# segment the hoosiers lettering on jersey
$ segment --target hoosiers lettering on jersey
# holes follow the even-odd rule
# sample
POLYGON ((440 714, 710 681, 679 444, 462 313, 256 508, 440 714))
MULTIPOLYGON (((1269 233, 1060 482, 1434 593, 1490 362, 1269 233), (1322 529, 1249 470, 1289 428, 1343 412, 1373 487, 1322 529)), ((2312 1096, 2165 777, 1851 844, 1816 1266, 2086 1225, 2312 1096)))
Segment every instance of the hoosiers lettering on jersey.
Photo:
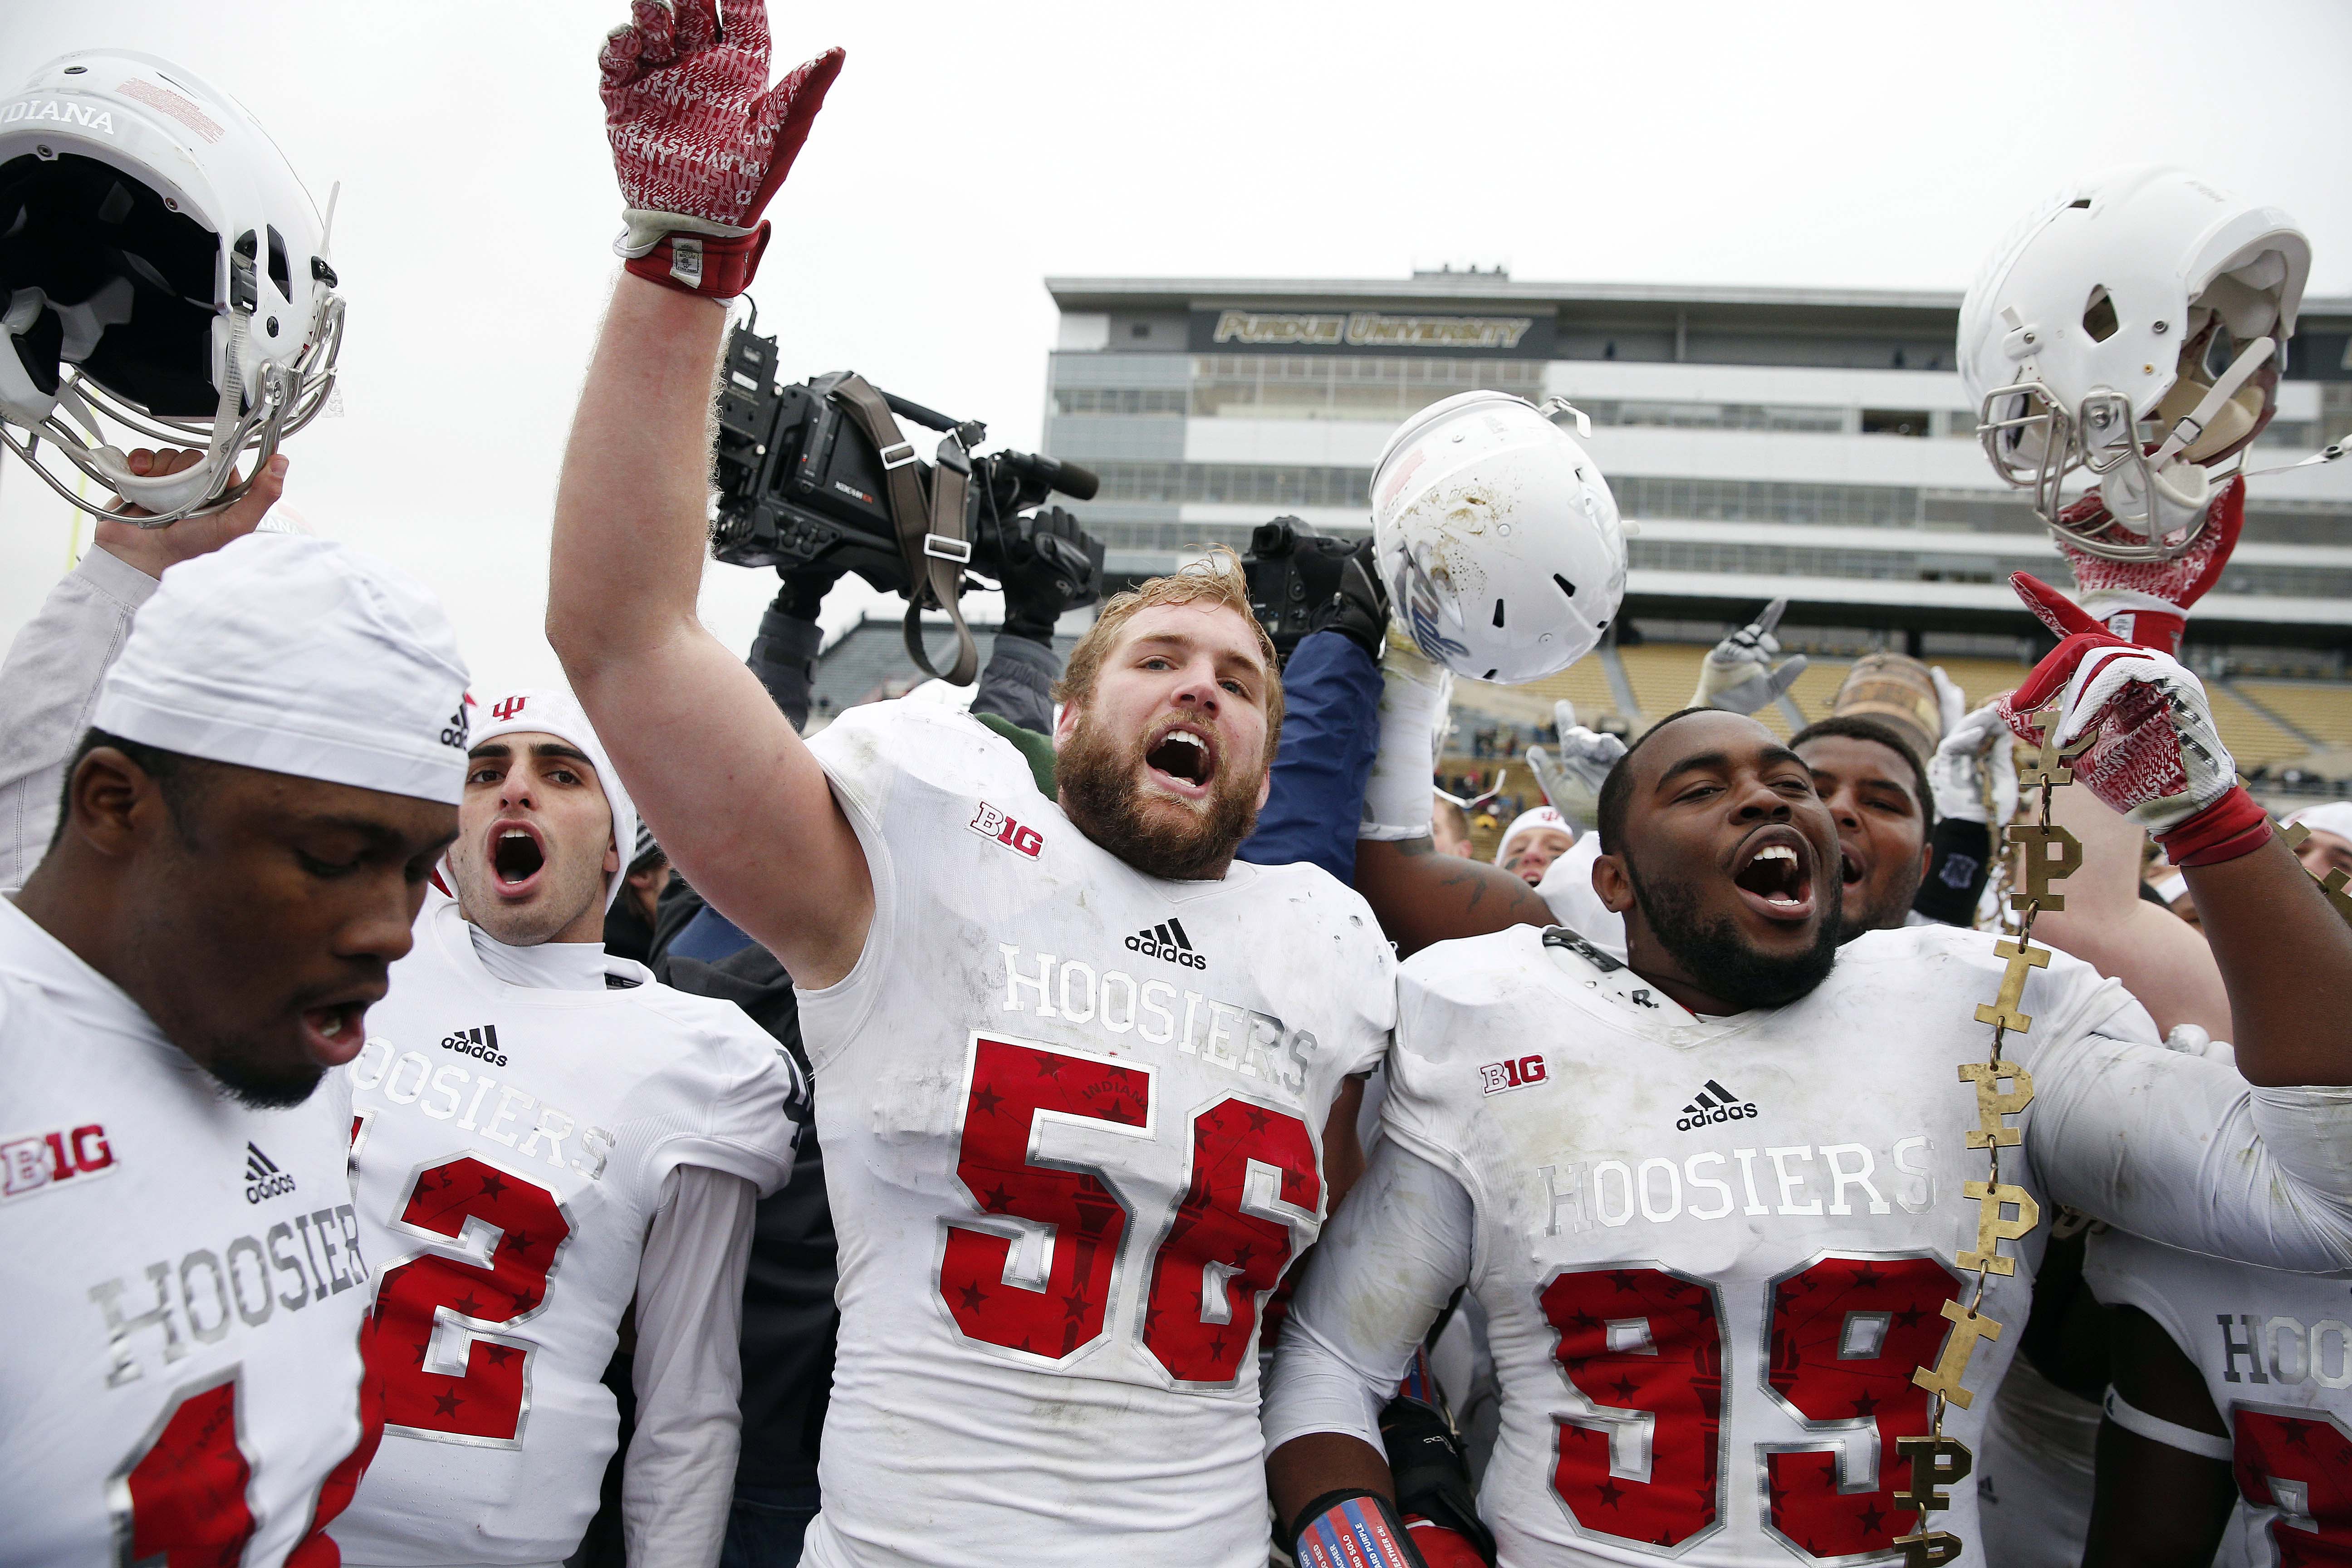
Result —
POLYGON ((374 1402, 362 1398, 361 1335, 372 1272, 345 1172, 349 1094, 332 1072, 302 1105, 257 1110, 226 1097, 131 1001, 6 900, 0 900, 0 1089, 11 1133, 0 1144, 0 1253, 8 1258, 7 1330, 0 1353, 0 1564, 100 1568, 121 1562, 242 1563, 262 1568, 325 1568, 334 1550, 321 1531, 341 1508, 373 1442, 374 1402))
POLYGON ((350 1510, 332 1531, 348 1564, 545 1563, 572 1552, 593 1512, 618 1424, 614 1397, 602 1383, 658 1215, 688 1166, 771 1191, 787 1175, 803 1103, 797 1073, 737 1008, 660 987, 640 964, 604 959, 624 986, 549 990, 501 981, 486 966, 457 903, 434 897, 415 925, 415 947, 394 967, 391 994, 369 1014, 367 1043, 344 1072, 364 1125, 353 1152, 360 1231, 375 1268, 372 1305, 387 1436, 350 1510))
POLYGON ((813 1568, 953 1561, 1083 1568, 1111 1559, 1139 1568, 1264 1568, 1270 1542, 1257 1405, 1257 1344, 1267 1302, 1292 1260, 1317 1238, 1328 1204, 1321 1139, 1346 1080, 1379 1062, 1390 1020, 1391 958, 1362 901, 1317 868, 1235 865, 1223 881, 1170 882, 1139 874, 1072 826, 1014 749, 968 716, 879 703, 846 711, 811 742, 864 846, 877 907, 866 947, 847 979, 801 997, 840 1258, 840 1342, 820 1462, 824 1502, 803 1560, 813 1568), (1009 823, 1035 831, 1034 858, 1005 838, 1009 823))
POLYGON ((1300 1287, 1277 1356, 1265 1426, 1270 1449, 1311 1432, 1343 1432, 1378 1447, 1378 1405, 1431 1321, 1465 1282, 1483 1309, 1504 1399, 1480 1503, 1507 1562, 1646 1564, 1663 1555, 1711 1568, 1880 1559, 1916 1525, 1924 1481, 1950 1502, 1938 1524, 1973 1542, 1977 1499, 1955 1452, 1936 1453, 1932 1479, 1916 1464, 1933 1414, 1917 1367, 1950 1394, 1945 1432, 1973 1444, 2020 1335, 1990 1325, 2022 1323, 2040 1233, 2001 1245, 2025 1266, 1989 1277, 1980 1314, 1957 1258, 2019 1230, 2030 1205, 2064 1201, 2216 1249, 2294 1229, 2297 1255, 2327 1258, 2335 1245, 2273 1186, 2285 1177, 2242 1118, 2244 1085, 2225 1068, 2162 1051, 2144 1012, 2112 983, 2063 956, 2027 976, 2018 1001, 2037 1024, 2012 1053, 2036 1088, 2001 1188, 1977 1195, 1985 1163, 1960 1134, 1977 1124, 1977 1088, 1957 1070, 1984 1051, 1971 1011, 2009 969, 1987 936, 1944 927, 1872 931, 1848 943, 1819 988, 1786 1005, 1705 1019, 1641 988, 1616 962, 1527 928, 1424 950, 1403 967, 1382 1142, 1300 1287), (1549 1088, 1488 1093, 1497 1045, 1540 1048, 1549 1088), (1698 1084, 1715 1105, 1754 1105, 1755 1115, 1682 1131, 1698 1084), (2147 1180, 2147 1170, 2202 1167, 2202 1182, 2147 1180), (2119 1145, 2137 1156, 2120 1173, 2106 1152, 2119 1145))
POLYGON ((2317 1276, 2245 1267, 2163 1246, 2120 1231, 2100 1230, 2090 1237, 2083 1278, 2103 1303, 2145 1311, 2193 1364, 2229 1436, 2227 1458, 2240 1500, 2227 1523, 2218 1561, 2262 1565, 2352 1560, 2352 1275, 2317 1276))

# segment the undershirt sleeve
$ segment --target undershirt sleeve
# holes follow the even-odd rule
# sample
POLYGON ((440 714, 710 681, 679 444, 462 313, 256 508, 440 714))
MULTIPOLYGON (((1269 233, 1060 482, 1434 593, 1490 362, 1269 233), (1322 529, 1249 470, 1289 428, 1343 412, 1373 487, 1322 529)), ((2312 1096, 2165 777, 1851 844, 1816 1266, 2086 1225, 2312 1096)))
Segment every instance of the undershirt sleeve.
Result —
POLYGON ((66 765, 89 726, 102 678, 126 642, 137 609, 157 590, 159 582, 94 544, 79 565, 54 586, 39 611, 18 633, 0 668, 0 891, 18 889, 44 858, 57 823, 66 765))
POLYGON ((2253 1088, 2229 1067, 2148 1044, 2091 1035, 2036 1068, 2036 1099, 2026 1118, 2025 1150, 2052 1197, 2151 1240, 2216 1258, 2299 1272, 2336 1272, 2352 1265, 2352 1088, 2253 1088))
POLYGON ((1475 1218, 1471 1196, 1455 1177, 1390 1139, 1383 1139, 1336 1219, 1313 1250, 1277 1346, 1264 1406, 1263 1427, 1267 1453, 1295 1437, 1318 1432, 1339 1432, 1382 1449, 1378 1419, 1412 1353, 1470 1272, 1475 1218))
POLYGON ((632 1365, 637 1422, 624 1465, 622 1512, 628 1563, 638 1568, 715 1568, 724 1542, 740 1447, 740 1310, 757 1194, 743 1177, 695 1165, 680 1165, 669 1173, 641 1257, 635 1310, 637 1340, 632 1365))

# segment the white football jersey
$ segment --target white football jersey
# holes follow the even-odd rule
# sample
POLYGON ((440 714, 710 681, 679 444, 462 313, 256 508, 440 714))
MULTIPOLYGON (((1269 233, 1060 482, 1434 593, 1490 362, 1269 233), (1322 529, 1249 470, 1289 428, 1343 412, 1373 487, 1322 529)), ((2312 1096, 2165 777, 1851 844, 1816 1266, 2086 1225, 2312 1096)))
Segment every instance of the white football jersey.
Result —
POLYGON ((366 1046, 347 1069, 356 1127, 353 1157, 362 1242, 375 1267, 376 1362, 384 1381, 385 1438, 352 1507, 332 1531, 349 1563, 542 1563, 570 1555, 593 1515, 617 1431, 615 1401, 601 1381, 636 1286, 641 1251, 667 1173, 684 1163, 734 1173, 770 1192, 787 1176, 803 1107, 797 1068, 736 1006, 658 986, 641 964, 608 957, 607 972, 635 984, 591 992, 507 984, 484 969, 456 902, 436 897, 418 921, 413 952, 392 968, 390 994, 368 1013, 366 1046))
POLYGON ((2118 1230, 2105 1230, 2091 1237, 2084 1279, 2102 1303, 2136 1308, 2151 1315, 2198 1368, 2230 1431, 2240 1500, 2218 1561, 2263 1567, 2352 1560, 2352 1275, 2315 1276, 2231 1264, 2167 1247, 2118 1230))
POLYGON ((361 1340, 373 1258, 360 1234, 347 1172, 348 1088, 335 1072, 299 1107, 253 1110, 232 1100, 120 990, 5 900, 0 900, 0 1257, 5 1257, 6 1332, 0 1336, 0 1564, 26 1568, 96 1568, 153 1562, 331 1568, 334 1548, 319 1529, 349 1498, 362 1452, 361 1340))
POLYGON ((807 1563, 1265 1568, 1268 1542, 1255 1353, 1263 1307, 1287 1265, 1317 1237, 1324 1213, 1321 1136, 1342 1082, 1381 1060, 1393 1008, 1393 958, 1364 901, 1317 868, 1235 865, 1222 881, 1178 882, 1145 877, 1087 838, 1038 788, 1021 752, 970 716, 888 701, 851 710, 812 742, 864 846, 877 900, 870 936, 850 975, 800 1000, 839 1249, 840 1341, 820 1463, 824 1508, 808 1535, 807 1563))
MULTIPOLYGON (((1912 1373, 1940 1363, 1981 1213, 1963 1185, 1985 1181, 1989 1158, 1961 1136, 1979 1124, 1974 1089, 1956 1069, 1985 1059, 1991 1032, 1973 1014, 1997 994, 2005 966, 1989 935, 1939 926, 1867 933, 1843 948, 1827 982, 1796 1004, 1716 1019, 1697 1018, 1571 933, 1524 928, 1426 950, 1403 967, 1383 1145, 1304 1283, 1277 1358, 1268 1442, 1335 1427, 1292 1408, 1292 1361, 1310 1368, 1327 1349, 1367 1390, 1391 1377, 1435 1309, 1464 1279, 1486 1310, 1503 1410, 1480 1500, 1507 1564, 1675 1562, 1753 1568, 1797 1561, 1882 1562, 1916 1521, 1892 1496, 1910 1478, 1895 1440, 1928 1430, 1928 1396, 1912 1373)), ((2224 1068, 2164 1051, 2139 1005, 2083 963, 2059 954, 2024 986, 2031 1032, 2009 1040, 2036 1089, 2000 1172, 2047 1215, 2063 1201, 2214 1247, 2296 1229, 2296 1197, 2268 1194, 2278 1166, 2248 1121, 2244 1084, 2224 1068)), ((2017 1271, 1992 1278, 1983 1310, 2004 1332, 1977 1341, 1946 1432, 1973 1445, 2023 1327, 2046 1226, 1997 1247, 2017 1271)), ((1973 1481, 1953 1487, 1941 1527, 1977 1542, 1973 1481)), ((2305 1231, 2301 1247, 2325 1257, 2341 1243, 2305 1231)))

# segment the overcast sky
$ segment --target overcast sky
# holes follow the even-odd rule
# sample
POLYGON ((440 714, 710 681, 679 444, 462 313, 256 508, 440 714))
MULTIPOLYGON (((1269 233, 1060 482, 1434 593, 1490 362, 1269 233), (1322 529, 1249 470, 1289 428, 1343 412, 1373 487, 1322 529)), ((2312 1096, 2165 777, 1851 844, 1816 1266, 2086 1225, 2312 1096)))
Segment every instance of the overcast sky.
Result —
MULTIPOLYGON (((1055 5, 965 3, 782 7, 772 21, 784 64, 839 42, 849 60, 782 195, 756 297, 791 377, 844 367, 1028 447, 1037 440, 1055 313, 1041 283, 1048 274, 1391 278, 1444 262, 1505 263, 1520 279, 1960 287, 2001 230, 2064 177, 2117 161, 2168 160, 2297 216, 2315 246, 2315 293, 2352 293, 2351 7, 2336 0, 1901 5, 1610 4, 1055 5)), ((292 442, 289 500, 315 531, 392 558, 443 594, 482 688, 554 678, 541 634, 550 505, 564 429, 608 279, 620 206, 602 132, 593 57, 625 4, 403 0, 395 5, 0 0, 0 84, 73 48, 128 46, 179 62, 241 99, 269 130, 320 202, 342 181, 333 251, 350 308, 341 416, 292 442)), ((14 637, 74 549, 69 510, 7 460, 0 478, 0 637, 14 637)), ((748 642, 768 575, 709 567, 705 615, 731 643, 748 642)))

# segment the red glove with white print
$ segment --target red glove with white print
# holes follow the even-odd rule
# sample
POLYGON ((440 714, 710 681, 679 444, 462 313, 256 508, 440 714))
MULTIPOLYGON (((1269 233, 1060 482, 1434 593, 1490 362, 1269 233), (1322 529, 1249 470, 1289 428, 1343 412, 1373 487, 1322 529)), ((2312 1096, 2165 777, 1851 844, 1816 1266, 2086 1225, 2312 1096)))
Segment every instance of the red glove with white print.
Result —
POLYGON ((2061 718, 2054 738, 2063 745, 2092 734, 2092 745, 2071 763, 2074 777, 2104 803, 2152 832, 2176 867, 2211 865, 2252 852, 2271 837, 2269 817, 2235 780, 2235 763, 2218 735, 2203 688, 2198 679, 2167 654, 2132 645, 2103 629, 2091 616, 2030 574, 2019 573, 2011 581, 2030 609, 2063 639, 2016 691, 2000 700, 2000 717, 2017 737, 2037 746, 2042 738, 2030 717, 2058 696, 2061 718))
MULTIPOLYGON (((2062 535, 2058 546, 2073 570, 2082 608, 2119 638, 2178 658, 2189 607, 2215 584, 2231 555, 2243 526, 2244 479, 2233 477, 2210 502, 2204 527, 2188 551, 2171 561, 2116 562, 2086 552, 2062 535)), ((2094 491, 2060 514, 2071 524, 2095 521, 2104 515, 2104 500, 2094 491)))
POLYGON ((748 288, 770 234, 761 214, 792 165, 845 56, 837 47, 807 62, 768 89, 771 43, 763 0, 730 0, 723 23, 715 0, 632 0, 632 23, 611 32, 599 59, 607 131, 625 205, 625 231, 614 246, 631 273, 666 286, 725 301, 748 288))

